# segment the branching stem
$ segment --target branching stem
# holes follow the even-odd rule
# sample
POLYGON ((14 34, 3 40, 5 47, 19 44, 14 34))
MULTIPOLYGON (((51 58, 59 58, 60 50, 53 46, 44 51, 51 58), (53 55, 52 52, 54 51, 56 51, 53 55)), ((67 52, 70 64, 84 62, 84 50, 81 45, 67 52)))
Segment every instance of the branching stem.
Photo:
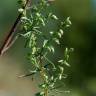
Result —
MULTIPOLYGON (((5 39, 3 44, 2 45, 0 49, 0 55, 4 55, 2 54, 10 47, 7 47, 11 44, 13 36, 16 31, 17 25, 18 25, 23 14, 21 13, 20 12, 14 23, 10 31, 9 32, 9 33, 5 39), (6 49, 6 50, 5 51, 5 49, 6 49)), ((27 5, 30 0, 27 0, 25 6, 23 6, 24 11, 27 5)))

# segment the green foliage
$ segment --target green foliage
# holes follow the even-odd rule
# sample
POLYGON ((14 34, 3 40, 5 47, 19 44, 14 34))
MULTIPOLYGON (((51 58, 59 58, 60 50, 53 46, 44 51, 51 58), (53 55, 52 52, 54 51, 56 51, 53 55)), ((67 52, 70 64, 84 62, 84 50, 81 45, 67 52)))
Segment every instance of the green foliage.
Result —
MULTIPOLYGON (((52 6, 51 1, 43 0, 38 0, 38 2, 33 1, 32 7, 24 9, 22 8, 18 9, 18 11, 23 13, 23 15, 21 19, 22 27, 23 25, 24 34, 19 34, 22 36, 26 39, 26 43, 25 44, 26 48, 30 49, 30 51, 28 54, 28 59, 32 65, 32 67, 35 69, 29 72, 31 73, 21 76, 22 77, 33 76, 39 73, 42 80, 41 84, 39 84, 40 89, 41 87, 41 92, 35 94, 37 95, 34 96, 47 96, 49 95, 51 90, 56 89, 56 83, 64 78, 64 67, 65 65, 69 67, 70 66, 68 63, 70 52, 74 50, 72 48, 70 49, 66 48, 64 52, 64 57, 62 60, 58 60, 57 63, 58 64, 54 64, 48 57, 49 54, 55 54, 55 48, 54 43, 58 44, 58 45, 60 44, 60 40, 62 37, 64 33, 64 28, 69 27, 71 24, 70 17, 67 17, 67 19, 63 21, 60 20, 52 11, 53 10, 46 10, 52 6), (49 26, 47 25, 51 23, 56 24, 54 23, 59 22, 59 27, 55 29, 50 28, 50 30, 49 30, 43 30, 49 26)), ((26 4, 21 2, 23 0, 19 0, 19 4, 26 4)))

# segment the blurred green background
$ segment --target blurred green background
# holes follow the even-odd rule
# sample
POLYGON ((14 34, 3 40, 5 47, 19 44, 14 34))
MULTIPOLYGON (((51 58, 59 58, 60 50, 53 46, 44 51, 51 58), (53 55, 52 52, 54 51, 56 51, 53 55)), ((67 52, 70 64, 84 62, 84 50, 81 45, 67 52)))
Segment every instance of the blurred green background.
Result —
MULTIPOLYGON (((62 53, 63 51, 63 47, 72 47, 76 50, 71 54, 70 62, 71 66, 70 68, 64 68, 66 69, 65 71, 68 75, 67 79, 64 80, 65 84, 65 87, 61 90, 70 90, 70 93, 59 94, 58 96, 96 96, 96 47, 95 43, 96 37, 96 0, 56 0, 55 4, 54 9, 58 15, 61 19, 65 18, 68 16, 72 17, 71 18, 72 24, 71 28, 68 29, 61 40, 61 46, 58 52, 57 53, 58 56, 63 55, 62 53)), ((21 74, 27 73, 30 68, 30 65, 26 59, 26 53, 24 47, 24 42, 23 38, 19 38, 11 48, 1 57, 0 58, 0 96, 34 96, 33 94, 38 90, 36 81, 32 81, 30 78, 26 78, 18 79, 17 76, 21 74)), ((17 16, 18 16, 18 7, 17 0, 0 0, 0 48, 2 44, 4 39, 8 33, 17 16)), ((55 62, 55 57, 54 60, 55 62)))

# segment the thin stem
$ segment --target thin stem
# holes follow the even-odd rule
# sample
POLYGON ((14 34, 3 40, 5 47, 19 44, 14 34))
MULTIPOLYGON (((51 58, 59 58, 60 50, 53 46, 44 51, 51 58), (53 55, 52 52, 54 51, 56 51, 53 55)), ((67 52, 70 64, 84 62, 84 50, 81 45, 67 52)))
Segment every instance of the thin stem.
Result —
MULTIPOLYGON (((45 75, 46 73, 42 63, 42 56, 40 56, 39 61, 40 67, 41 73, 40 71, 41 78, 42 78, 44 83, 47 83, 45 75)), ((44 96, 48 96, 48 89, 47 86, 44 90, 44 96)))
MULTIPOLYGON (((2 55, 6 50, 4 49, 9 49, 7 47, 9 46, 12 41, 13 35, 16 31, 16 28, 18 24, 19 23, 21 18, 23 14, 21 12, 16 19, 10 31, 9 32, 9 33, 5 39, 3 44, 0 49, 0 55, 2 55), (4 50, 5 50, 5 51, 4 52, 4 50)), ((30 0, 27 0, 25 6, 23 6, 23 10, 24 8, 25 10, 28 3, 30 0)))
POLYGON ((55 64, 45 56, 44 57, 51 65, 52 63, 53 68, 56 69, 55 64))

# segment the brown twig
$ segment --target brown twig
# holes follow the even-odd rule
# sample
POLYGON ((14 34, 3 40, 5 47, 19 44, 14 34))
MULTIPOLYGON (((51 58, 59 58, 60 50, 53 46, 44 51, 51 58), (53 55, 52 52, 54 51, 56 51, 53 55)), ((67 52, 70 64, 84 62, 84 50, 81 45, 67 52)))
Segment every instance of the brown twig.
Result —
MULTIPOLYGON (((8 47, 12 41, 13 35, 16 31, 16 28, 18 24, 19 23, 21 18, 23 14, 21 13, 20 13, 14 23, 10 31, 9 32, 9 33, 5 39, 3 44, 2 45, 0 49, 0 55, 4 55, 3 54, 7 49, 8 51, 8 47)), ((25 9, 27 5, 30 0, 27 0, 25 6, 23 6, 23 9, 25 9)))

